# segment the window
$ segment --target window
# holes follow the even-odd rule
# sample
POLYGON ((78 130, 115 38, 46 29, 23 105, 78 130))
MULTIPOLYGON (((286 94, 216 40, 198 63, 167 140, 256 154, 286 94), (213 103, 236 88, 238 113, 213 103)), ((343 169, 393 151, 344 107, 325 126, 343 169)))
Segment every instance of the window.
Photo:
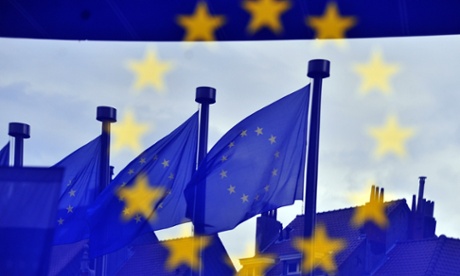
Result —
POLYGON ((300 273, 300 261, 298 260, 287 260, 289 261, 285 261, 285 267, 284 272, 285 270, 285 275, 296 275, 300 273))

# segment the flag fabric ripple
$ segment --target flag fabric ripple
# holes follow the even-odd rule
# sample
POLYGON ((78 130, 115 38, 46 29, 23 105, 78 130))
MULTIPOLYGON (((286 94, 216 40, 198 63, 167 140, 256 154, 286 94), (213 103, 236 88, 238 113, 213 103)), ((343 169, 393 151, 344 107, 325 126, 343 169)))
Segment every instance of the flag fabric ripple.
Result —
POLYGON ((196 166, 197 137, 198 133, 198 112, 171 133, 147 149, 127 165, 101 194, 92 207, 88 210, 91 233, 89 248, 91 256, 99 256, 116 250, 128 244, 138 236, 147 232, 167 228, 188 221, 185 216, 186 204, 183 192, 186 185, 190 180, 196 166), (134 207, 144 206, 134 213, 134 207), (145 200, 149 209, 146 215, 145 200), (150 201, 149 195, 153 195, 154 201, 150 201))
POLYGON ((299 90, 265 107, 251 115, 236 125, 222 137, 210 151, 198 169, 185 193, 188 205, 188 216, 193 219, 195 226, 206 234, 210 234, 232 229, 242 222, 258 214, 272 210, 282 206, 293 204, 296 199, 302 199, 305 167, 307 123, 309 96, 309 84, 299 90))

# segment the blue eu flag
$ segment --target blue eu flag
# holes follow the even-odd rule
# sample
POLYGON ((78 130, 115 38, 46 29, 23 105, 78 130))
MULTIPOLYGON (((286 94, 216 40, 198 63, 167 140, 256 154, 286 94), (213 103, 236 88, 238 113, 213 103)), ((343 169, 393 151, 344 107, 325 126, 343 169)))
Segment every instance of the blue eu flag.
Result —
POLYGON ((101 137, 99 136, 75 151, 53 166, 54 167, 60 167, 65 169, 63 180, 61 186, 61 191, 59 199, 58 212, 56 220, 56 228, 54 242, 56 244, 64 244, 76 242, 85 239, 89 238, 89 229, 86 214, 86 210, 91 203, 95 200, 98 192, 100 173, 101 137))
POLYGON ((90 243, 90 255, 97 256, 114 251, 128 244, 139 235, 151 231, 167 228, 187 221, 185 214, 186 210, 186 204, 183 192, 186 185, 190 180, 196 166, 196 157, 198 125, 198 113, 196 113, 184 123, 168 135, 146 150, 128 164, 101 194, 92 207, 88 210, 91 230, 90 243))
POLYGON ((0 150, 0 166, 9 166, 9 152, 10 154, 9 145, 10 145, 9 142, 0 150))
POLYGON ((55 218, 60 186, 63 174, 63 170, 59 168, 34 168, 0 167, 0 271, 2 275, 47 275, 50 253, 55 225, 55 218))
POLYGON ((291 94, 256 112, 239 123, 224 135, 210 151, 192 179, 185 192, 188 205, 187 214, 206 235, 232 229, 242 222, 258 214, 283 206, 292 204, 296 199, 302 199, 304 178, 306 146, 307 120, 309 96, 309 85, 291 94))

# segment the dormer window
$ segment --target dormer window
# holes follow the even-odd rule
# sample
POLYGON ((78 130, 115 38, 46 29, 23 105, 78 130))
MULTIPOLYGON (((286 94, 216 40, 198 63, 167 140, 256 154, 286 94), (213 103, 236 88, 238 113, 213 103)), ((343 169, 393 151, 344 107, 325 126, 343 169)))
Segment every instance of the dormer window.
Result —
POLYGON ((296 259, 292 260, 287 260, 285 261, 284 270, 284 274, 287 275, 298 275, 301 273, 300 268, 300 260, 296 259))

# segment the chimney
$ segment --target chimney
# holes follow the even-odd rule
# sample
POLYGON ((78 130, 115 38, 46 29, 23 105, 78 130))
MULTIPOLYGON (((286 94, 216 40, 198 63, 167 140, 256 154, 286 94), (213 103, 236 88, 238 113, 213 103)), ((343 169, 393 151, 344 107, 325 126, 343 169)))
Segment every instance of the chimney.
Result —
POLYGON ((419 176, 419 183, 418 200, 413 194, 412 202, 412 206, 411 215, 409 229, 409 239, 421 239, 435 237, 436 221, 434 217, 434 202, 424 199, 424 193, 425 181, 427 177, 423 176, 419 176), (417 200, 417 206, 414 205, 417 200))
POLYGON ((418 198, 418 202, 417 209, 418 213, 423 214, 423 205, 424 207, 423 200, 424 193, 425 179, 428 178, 424 176, 420 176, 419 179, 419 187, 418 198))
POLYGON ((371 190, 370 198, 370 202, 373 202, 375 197, 375 185, 372 185, 371 190))
MULTIPOLYGON (((370 275, 372 270, 382 261, 385 255, 386 250, 387 234, 387 229, 382 229, 372 221, 366 221, 359 230, 360 234, 360 238, 365 238, 365 247, 364 274, 370 275)), ((370 200, 366 204, 365 208, 373 209, 379 204, 383 204, 384 189, 374 185, 372 185, 370 195, 370 200)))
POLYGON ((416 212, 416 195, 413 195, 412 198, 411 210, 412 212, 416 212))
POLYGON ((270 211, 261 214, 261 216, 257 218, 256 229, 256 254, 260 253, 273 241, 278 238, 282 230, 282 225, 277 219, 277 209, 270 211))
MULTIPOLYGON (((386 249, 386 229, 382 229, 377 225, 372 222, 366 222, 359 231, 365 235, 368 241, 368 245, 370 250, 373 255, 378 256, 384 253, 386 249)), ((371 188, 370 202, 365 205, 379 204, 383 204, 384 194, 384 189, 373 185, 371 188)))

